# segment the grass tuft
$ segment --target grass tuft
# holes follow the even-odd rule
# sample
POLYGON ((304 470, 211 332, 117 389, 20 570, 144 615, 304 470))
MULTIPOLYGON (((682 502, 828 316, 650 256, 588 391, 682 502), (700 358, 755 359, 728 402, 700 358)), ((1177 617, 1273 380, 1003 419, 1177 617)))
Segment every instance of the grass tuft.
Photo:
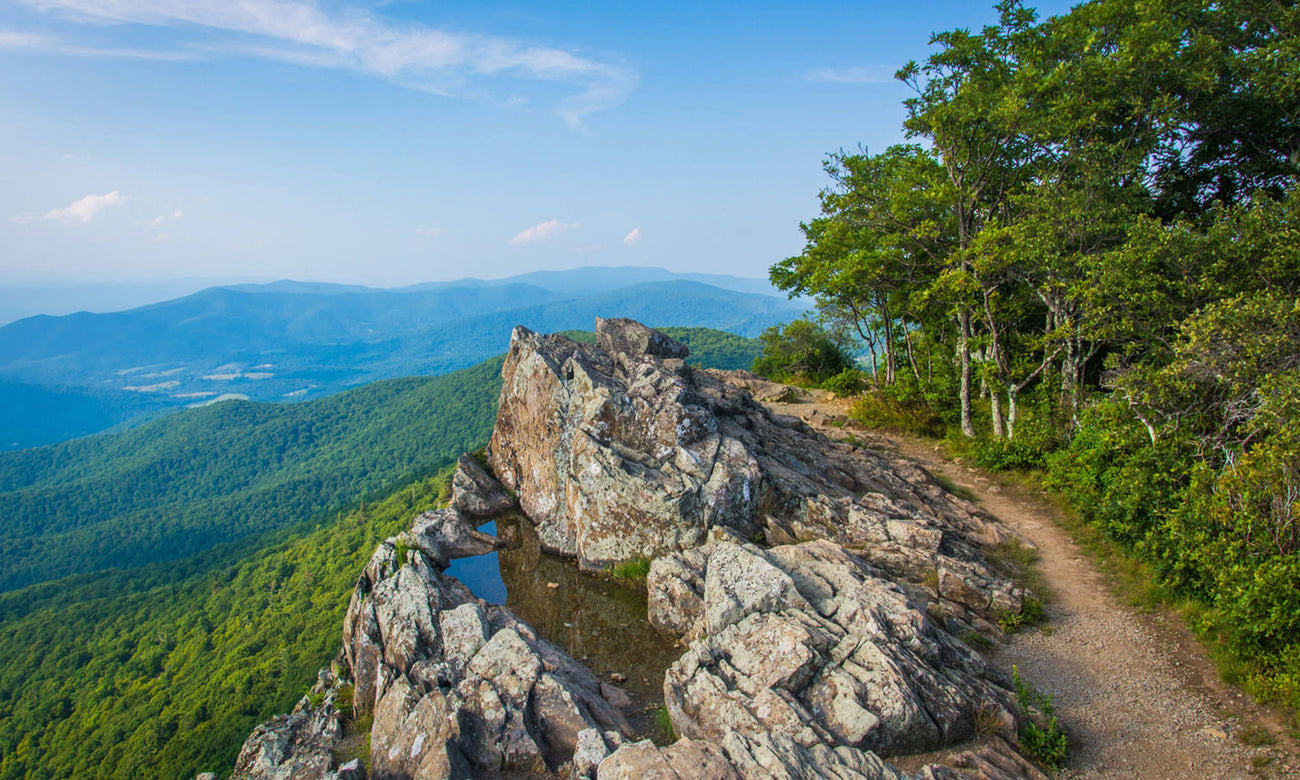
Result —
POLYGON ((615 579, 630 583, 642 583, 646 581, 651 564, 651 559, 644 557, 639 557, 632 560, 614 565, 610 571, 610 575, 615 579))

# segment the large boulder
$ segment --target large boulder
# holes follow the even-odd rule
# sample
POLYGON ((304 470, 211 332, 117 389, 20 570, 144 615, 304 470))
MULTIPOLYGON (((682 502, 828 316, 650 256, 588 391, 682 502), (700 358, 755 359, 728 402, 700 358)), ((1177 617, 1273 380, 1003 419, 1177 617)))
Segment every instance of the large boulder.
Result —
POLYGON ((499 482, 489 474, 474 455, 467 453, 460 456, 451 481, 451 496, 450 505, 469 518, 484 519, 498 515, 515 507, 515 501, 507 493, 499 482))
POLYGON ((822 540, 765 549, 719 534, 700 549, 666 556, 652 564, 649 579, 651 619, 657 626, 684 627, 691 647, 667 672, 664 684, 665 702, 677 732, 690 738, 720 742, 729 735, 784 735, 803 747, 851 747, 885 756, 934 750, 966 741, 975 736, 977 721, 1002 723, 1009 732, 1022 714, 1004 676, 932 619, 898 585, 882 577, 880 571, 834 542, 822 540))
MULTIPOLYGON (((545 550, 577 558, 581 567, 592 568, 700 544, 711 526, 722 525, 755 532, 756 484, 760 476, 757 462, 741 443, 719 433, 717 417, 690 382, 691 371, 678 360, 643 354, 611 353, 555 335, 543 336, 517 326, 505 364, 499 413, 489 448, 489 462, 498 479, 517 493, 521 508, 534 524, 545 550)), ((639 338, 604 321, 601 340, 610 345, 647 342, 657 352, 673 352, 666 336, 639 338)))
POLYGON ((535 523, 544 550, 575 558, 583 568, 598 568, 639 557, 652 557, 701 545, 713 527, 731 528, 742 538, 782 544, 828 537, 900 579, 932 588, 937 603, 951 616, 988 634, 998 631, 990 618, 1021 609, 1022 592, 980 555, 982 541, 1010 536, 999 522, 946 490, 919 466, 900 457, 829 440, 795 418, 774 415, 749 395, 755 379, 746 373, 696 370, 679 360, 687 352, 665 335, 628 320, 599 320, 597 347, 516 327, 504 365, 498 417, 489 448, 489 462, 498 479, 517 494, 521 509, 535 523))

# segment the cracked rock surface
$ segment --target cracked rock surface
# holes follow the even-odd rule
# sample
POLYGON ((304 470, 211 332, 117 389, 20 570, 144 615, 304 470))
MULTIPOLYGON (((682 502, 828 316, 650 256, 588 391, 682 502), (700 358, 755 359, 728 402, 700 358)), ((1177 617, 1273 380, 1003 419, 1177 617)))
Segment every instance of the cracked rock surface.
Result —
POLYGON ((930 751, 974 738, 977 716, 1011 730, 1021 714, 1003 675, 918 608, 898 585, 882 577, 880 571, 834 542, 821 540, 764 549, 717 532, 705 547, 657 559, 650 570, 651 618, 656 625, 683 627, 692 644, 667 673, 664 684, 665 703, 678 732, 690 738, 720 740, 732 732, 746 735, 783 734, 801 746, 850 746, 885 756, 930 751), (698 593, 676 587, 684 580, 703 584, 698 593))
POLYGON ((698 547, 714 527, 730 528, 742 538, 781 544, 825 538, 845 546, 896 578, 917 584, 931 582, 945 614, 988 635, 999 633, 991 618, 1020 609, 1024 593, 985 562, 978 545, 1012 537, 999 522, 942 488, 927 472, 908 461, 829 440, 797 419, 774 415, 752 398, 749 388, 768 385, 747 373, 693 369, 682 361, 690 352, 664 335, 628 320, 597 320, 598 346, 580 344, 560 335, 541 335, 517 326, 505 361, 498 416, 489 448, 489 462, 497 477, 518 495, 521 508, 536 525, 544 550, 576 558, 582 567, 591 568, 698 547))

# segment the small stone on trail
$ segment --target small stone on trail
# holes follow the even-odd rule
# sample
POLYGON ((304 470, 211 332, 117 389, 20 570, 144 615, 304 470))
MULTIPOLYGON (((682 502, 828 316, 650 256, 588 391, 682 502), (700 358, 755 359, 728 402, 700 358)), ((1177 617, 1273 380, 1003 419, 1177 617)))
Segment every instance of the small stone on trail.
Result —
POLYGON ((557 589, 560 587, 559 583, 553 582, 548 582, 545 586, 549 589, 557 589))
POLYGON ((616 683, 620 684, 624 683, 627 679, 626 675, 616 672, 610 674, 610 679, 616 683))

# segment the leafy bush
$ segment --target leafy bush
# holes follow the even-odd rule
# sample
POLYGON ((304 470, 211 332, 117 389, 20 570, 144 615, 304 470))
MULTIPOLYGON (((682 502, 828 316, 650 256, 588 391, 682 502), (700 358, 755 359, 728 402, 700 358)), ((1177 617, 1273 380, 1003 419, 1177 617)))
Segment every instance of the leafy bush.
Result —
POLYGON ((840 398, 852 396, 865 391, 869 386, 869 379, 865 373, 857 369, 846 369, 821 383, 823 388, 832 392, 840 398))
POLYGON ((942 436, 946 429, 944 421, 923 401, 911 401, 901 400, 886 390, 870 390, 854 400, 848 415, 869 428, 893 430, 900 430, 917 435, 936 437, 942 436))
POLYGON ((837 343, 824 328, 807 320, 799 319, 782 325, 774 326, 764 331, 760 338, 763 343, 763 353, 753 361, 751 369, 754 373, 778 381, 799 380, 819 384, 854 366, 854 362, 842 344, 837 343))

